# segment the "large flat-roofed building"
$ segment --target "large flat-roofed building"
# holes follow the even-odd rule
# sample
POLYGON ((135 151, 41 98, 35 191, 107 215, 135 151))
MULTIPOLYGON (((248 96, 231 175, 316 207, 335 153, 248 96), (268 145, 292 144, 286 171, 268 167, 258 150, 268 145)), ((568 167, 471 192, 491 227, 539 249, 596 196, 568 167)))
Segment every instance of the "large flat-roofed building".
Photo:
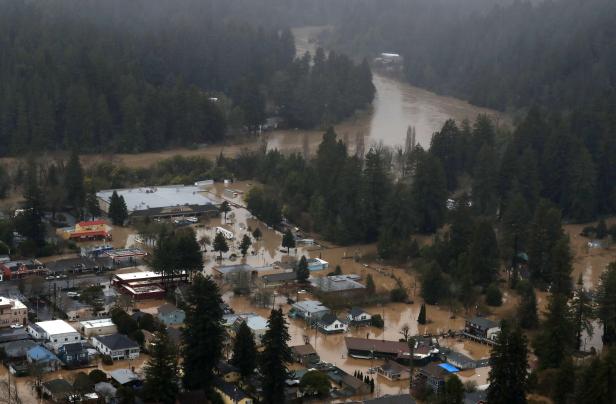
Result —
POLYGON ((69 324, 62 320, 51 320, 30 324, 27 328, 28 333, 36 340, 43 340, 47 346, 57 352, 59 348, 63 345, 80 341, 81 339, 79 332, 69 324))
POLYGON ((84 336, 88 337, 101 335, 105 335, 117 333, 117 328, 110 318, 105 318, 101 319, 97 319, 79 322, 81 331, 84 336))
POLYGON ((120 293, 128 294, 137 300, 146 299, 154 299, 164 297, 165 291, 164 287, 171 285, 175 285, 188 281, 188 274, 184 272, 174 275, 173 278, 167 277, 164 280, 162 274, 150 271, 138 271, 136 272, 115 274, 112 283, 120 293))
POLYGON ((214 202, 203 194, 201 188, 197 186, 170 185, 168 186, 150 187, 104 190, 97 192, 97 197, 101 208, 104 212, 108 212, 111 197, 114 191, 120 196, 124 198, 127 208, 130 217, 142 217, 146 216, 163 218, 168 217, 214 215, 219 213, 218 208, 214 202))
POLYGON ((27 315, 27 307, 19 300, 0 297, 0 328, 10 327, 10 325, 15 324, 26 325, 27 315))

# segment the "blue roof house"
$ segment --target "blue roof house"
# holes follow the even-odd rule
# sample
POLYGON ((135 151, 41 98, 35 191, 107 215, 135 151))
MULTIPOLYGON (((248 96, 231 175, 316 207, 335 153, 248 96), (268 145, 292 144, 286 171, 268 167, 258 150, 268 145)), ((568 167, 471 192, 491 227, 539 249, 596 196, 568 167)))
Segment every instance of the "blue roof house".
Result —
POLYGON ((41 346, 37 346, 30 348, 27 352, 27 362, 32 363, 40 364, 43 370, 47 372, 55 371, 59 369, 61 365, 61 361, 52 352, 41 346))

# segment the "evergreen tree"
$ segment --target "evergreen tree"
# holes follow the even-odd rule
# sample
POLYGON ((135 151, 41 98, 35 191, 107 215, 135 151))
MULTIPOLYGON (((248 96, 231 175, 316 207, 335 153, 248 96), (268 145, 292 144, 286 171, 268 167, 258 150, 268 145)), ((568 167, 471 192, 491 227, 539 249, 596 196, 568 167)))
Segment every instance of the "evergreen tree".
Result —
POLYGON ((561 225, 561 215, 559 210, 551 205, 547 200, 541 200, 535 212, 534 218, 529 231, 530 237, 528 244, 529 268, 532 279, 539 281, 547 285, 551 282, 551 270, 550 265, 552 249, 564 234, 561 225))
POLYGON ((533 342, 533 346, 541 368, 558 368, 566 357, 571 353, 575 344, 575 328, 571 320, 571 314, 565 296, 557 294, 551 296, 548 306, 548 310, 545 321, 541 325, 541 330, 533 342))
POLYGON ((551 285, 550 293, 560 293, 569 296, 572 291, 572 282, 571 278, 572 266, 572 257, 569 245, 569 239, 567 236, 563 236, 555 244, 550 252, 550 260, 548 264, 550 269, 551 285))
POLYGON ((226 239, 222 233, 218 232, 215 237, 213 244, 214 251, 219 252, 219 259, 223 260, 222 259, 222 254, 228 252, 229 248, 226 239))
POLYGON ((226 200, 221 203, 220 208, 221 214, 222 212, 224 217, 224 221, 226 224, 227 214, 227 213, 231 212, 231 207, 228 201, 227 202, 226 200))
POLYGON ((477 156, 477 160, 473 176, 473 189, 472 193, 473 199, 473 205, 477 212, 481 214, 491 214, 495 212, 497 207, 498 176, 497 163, 498 165, 497 156, 492 146, 484 145, 480 150, 477 156))
POLYGON ((430 145, 429 153, 441 162, 446 178, 447 190, 452 191, 456 189, 457 185, 457 179, 461 166, 460 162, 459 141, 460 135, 459 130, 454 120, 448 119, 444 124, 441 130, 433 135, 430 145))
POLYGON ((285 396, 284 391, 289 373, 287 367, 287 363, 290 363, 292 359, 291 351, 287 343, 291 339, 284 316, 281 309, 277 310, 272 310, 268 323, 268 328, 262 339, 263 349, 259 357, 259 372, 262 378, 263 398, 263 402, 267 404, 276 404, 285 402, 285 396))
POLYGON ((225 332, 222 320, 223 313, 221 297, 216 283, 209 277, 204 277, 200 274, 196 274, 189 289, 185 323, 183 331, 183 383, 185 388, 192 390, 202 388, 206 390, 210 388, 214 377, 213 370, 222 356, 225 332))
POLYGON ((86 195, 84 184, 83 171, 77 152, 74 149, 71 154, 65 169, 65 179, 64 183, 66 192, 66 199, 67 203, 79 211, 80 209, 84 207, 86 195))
POLYGON ((461 380, 455 374, 450 376, 446 379, 444 388, 440 402, 444 404, 463 404, 465 395, 464 386, 461 380))
POLYGON ((487 401, 491 404, 522 404, 526 403, 526 393, 528 374, 527 351, 527 343, 526 338, 519 328, 512 328, 505 322, 501 322, 501 331, 497 338, 497 342, 492 349, 490 358, 491 368, 488 379, 490 383, 487 392, 487 401))
POLYGON ((256 240, 260 240, 262 236, 262 233, 259 227, 256 227, 252 234, 255 239, 256 240))
POLYGON ((424 303, 421 304, 421 305, 419 314, 417 320, 418 324, 425 325, 427 322, 426 311, 426 307, 424 303))
POLYGON ((15 223, 16 228, 19 233, 35 243, 39 247, 43 245, 45 241, 45 227, 42 221, 44 201, 43 195, 39 185, 39 181, 38 168, 34 160, 29 160, 27 168, 26 179, 23 196, 25 200, 23 213, 17 216, 15 223))
POLYGON ((86 186, 87 191, 85 198, 85 207, 91 219, 93 220, 101 214, 101 210, 100 208, 98 199, 96 195, 96 191, 91 181, 90 180, 86 186))
POLYGON ((155 332, 155 338, 152 345, 152 349, 150 353, 151 357, 145 366, 145 380, 143 388, 144 396, 153 402, 162 403, 174 403, 179 389, 178 356, 176 348, 170 340, 165 331, 155 332))
POLYGON ((597 315, 603 327, 603 333, 602 338, 604 345, 613 346, 616 342, 616 262, 611 262, 605 271, 601 274, 600 283, 597 293, 597 315))
POLYGON ((594 318, 594 310, 591 299, 588 293, 584 288, 581 274, 580 274, 575 292, 571 301, 571 307, 575 329, 576 349, 579 350, 582 348, 582 335, 584 332, 590 337, 592 337, 594 329, 592 322, 594 318))
POLYGON ((116 191, 113 191, 110 200, 108 211, 108 215, 114 225, 123 225, 126 220, 128 216, 127 208, 123 196, 119 196, 116 191))
POLYGON ((567 180, 567 190, 564 196, 566 205, 565 210, 566 214, 576 220, 582 222, 586 222, 591 220, 595 217, 597 204, 596 195, 596 181, 597 175, 592 157, 586 148, 583 146, 575 151, 572 162, 568 162, 570 165, 570 176, 567 180))
POLYGON ((233 355, 230 363, 238 368, 243 378, 246 378, 253 374, 256 366, 257 350, 252 331, 245 322, 242 322, 237 330, 233 347, 233 355))
POLYGON ((441 226, 444 220, 446 207, 445 206, 447 195, 447 181, 441 164, 439 160, 430 154, 425 154, 418 162, 412 188, 412 197, 411 206, 416 218, 417 228, 420 232, 427 233, 433 232, 441 226))
POLYGON ((291 248, 295 248, 296 243, 295 242, 295 238, 290 229, 287 229, 283 235, 282 242, 282 247, 287 248, 287 252, 289 255, 290 249, 291 248))
POLYGON ((477 223, 474 231, 472 241, 469 247, 468 256, 466 264, 468 273, 472 274, 473 282, 483 286, 487 286, 497 278, 499 266, 499 252, 495 233, 489 221, 482 220, 477 223))
POLYGON ((371 295, 375 293, 376 291, 376 286, 373 278, 371 274, 368 274, 366 280, 366 289, 367 293, 371 295))
POLYGON ((602 239, 606 237, 608 233, 608 231, 606 223, 604 219, 600 219, 597 225, 595 230, 596 236, 598 239, 602 239))
POLYGON ((303 254, 299 261, 297 269, 297 278, 298 282, 303 283, 307 282, 308 279, 310 275, 310 272, 308 268, 308 265, 306 257, 303 254))
POLYGON ((517 311, 517 316, 520 326, 524 329, 533 329, 538 326, 539 322, 537 311, 537 303, 535 291, 529 282, 519 283, 518 289, 520 290, 520 304, 517 311))
POLYGON ((249 236, 246 234, 245 234, 242 239, 240 246, 240 251, 243 257, 244 256, 245 257, 252 243, 249 236))
POLYGON ((425 302, 433 305, 439 303, 446 293, 444 289, 446 284, 440 267, 437 262, 431 262, 423 271, 421 286, 421 294, 425 302))

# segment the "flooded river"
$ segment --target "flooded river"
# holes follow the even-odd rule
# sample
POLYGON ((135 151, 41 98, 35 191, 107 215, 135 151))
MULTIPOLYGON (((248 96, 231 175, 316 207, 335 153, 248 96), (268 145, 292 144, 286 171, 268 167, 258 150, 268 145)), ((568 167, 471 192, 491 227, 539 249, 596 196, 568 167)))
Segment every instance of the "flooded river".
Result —
MULTIPOLYGON (((347 145, 353 153, 357 137, 362 135, 365 146, 380 143, 394 147, 404 144, 408 127, 415 127, 417 142, 425 148, 429 147, 432 134, 440 129, 447 119, 453 119, 459 122, 465 119, 474 120, 478 114, 486 114, 492 117, 498 125, 510 125, 509 116, 496 111, 471 105, 465 101, 451 97, 441 96, 426 90, 415 87, 401 81, 376 73, 373 78, 376 94, 372 107, 368 111, 363 111, 336 126, 337 133, 343 138, 348 140, 347 145)), ((284 130, 268 134, 268 147, 284 150, 295 150, 300 151, 305 143, 309 144, 310 149, 314 150, 321 138, 322 131, 308 131, 284 130)), ((314 52, 316 45, 314 38, 325 27, 304 27, 293 30, 296 40, 297 53, 314 52)))

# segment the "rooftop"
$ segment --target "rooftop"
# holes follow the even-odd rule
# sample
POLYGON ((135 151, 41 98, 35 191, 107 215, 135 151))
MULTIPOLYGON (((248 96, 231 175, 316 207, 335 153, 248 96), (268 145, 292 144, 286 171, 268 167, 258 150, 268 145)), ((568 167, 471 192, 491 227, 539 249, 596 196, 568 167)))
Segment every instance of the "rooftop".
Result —
POLYGON ((176 311, 183 311, 175 306, 175 305, 168 303, 166 303, 161 306, 157 308, 158 315, 159 314, 168 314, 172 313, 176 311))
POLYGON ((138 272, 123 273, 119 274, 115 274, 115 277, 123 281, 139 280, 143 280, 155 278, 160 278, 162 274, 151 271, 136 271, 138 272))
POLYGON ((306 345, 302 345, 292 346, 291 349, 296 355, 303 356, 316 354, 315 350, 311 344, 304 344, 306 345))
POLYGON ((140 380, 138 376, 133 372, 129 369, 118 369, 110 372, 109 375, 110 377, 121 385, 123 385, 131 382, 140 380))
POLYGON ((73 392, 73 386, 67 381, 63 379, 55 379, 43 383, 43 386, 53 394, 58 394, 58 395, 73 392))
POLYGON ((0 307, 9 307, 9 306, 15 309, 26 309, 27 307, 20 301, 16 299, 12 299, 4 297, 0 297, 0 307))
POLYGON ((216 266, 213 269, 223 275, 242 271, 244 272, 248 272, 253 270, 253 267, 247 264, 235 264, 233 265, 216 266))
POLYGON ((475 317, 467 321, 473 324, 486 330, 491 328, 498 327, 497 323, 491 320, 484 317, 475 317))
POLYGON ((139 345, 134 341, 125 335, 117 333, 112 335, 104 336, 93 337, 112 351, 119 350, 135 348, 139 348, 139 345))
MULTIPOLYGON (((167 186, 149 187, 138 188, 116 189, 117 194, 124 198, 129 213, 154 208, 161 208, 188 205, 211 205, 212 201, 203 194, 198 186, 171 185, 167 186)), ((108 203, 114 190, 104 190, 96 193, 97 197, 108 203)))
POLYGON ((68 333, 76 333, 77 331, 71 325, 66 322, 62 320, 52 320, 48 321, 38 322, 34 324, 42 330, 48 335, 52 335, 68 333))
POLYGON ((321 277, 313 278, 310 283, 315 287, 324 292, 330 292, 343 291, 357 289, 366 289, 365 285, 358 282, 359 276, 350 274, 352 275, 338 275, 321 277))
POLYGON ((97 319, 84 321, 80 322, 80 325, 85 329, 101 327, 108 327, 116 325, 112 322, 111 318, 105 318, 103 319, 97 319))
POLYGON ((407 342, 381 340, 377 339, 370 339, 350 337, 345 337, 345 342, 348 350, 370 351, 395 354, 409 354, 409 349, 407 342))
POLYGON ((319 301, 308 300, 306 301, 302 301, 294 303, 293 307, 306 312, 313 313, 325 311, 329 311, 330 310, 319 301))

